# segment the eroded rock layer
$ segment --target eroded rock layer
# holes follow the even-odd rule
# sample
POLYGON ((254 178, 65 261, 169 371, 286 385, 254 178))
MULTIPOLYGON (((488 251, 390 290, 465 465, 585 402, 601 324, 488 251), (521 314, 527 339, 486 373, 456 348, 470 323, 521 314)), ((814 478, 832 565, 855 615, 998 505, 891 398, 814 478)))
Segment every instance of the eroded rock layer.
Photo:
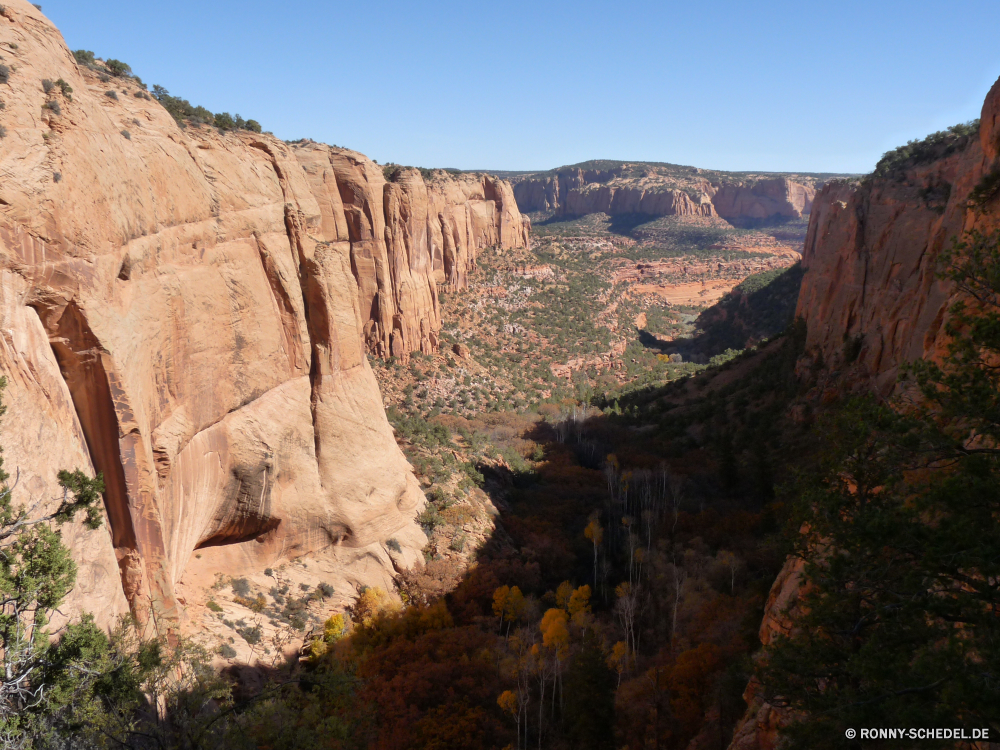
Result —
POLYGON ((509 184, 484 176, 435 174, 426 182, 412 169, 388 184, 381 168, 360 154, 307 141, 289 145, 267 135, 191 126, 183 129, 131 79, 105 79, 77 65, 57 30, 25 0, 6 0, 0 19, 0 40, 10 79, 1 86, 0 201, 0 371, 9 378, 2 434, 6 466, 22 470, 21 488, 43 504, 56 496, 56 471, 76 467, 104 472, 108 525, 93 532, 76 526, 66 532, 82 571, 68 610, 96 609, 102 623, 129 607, 164 630, 183 618, 173 588, 202 547, 232 546, 240 566, 263 566, 309 552, 362 550, 364 563, 384 569, 415 564, 426 539, 412 520, 424 498, 394 438, 366 354, 397 356, 435 348, 440 324, 436 284, 463 285, 482 246, 518 247, 528 239, 509 184), (44 84, 61 79, 72 91, 44 84))
POLYGON ((789 176, 741 175, 678 166, 640 163, 616 163, 605 169, 568 167, 546 173, 517 175, 511 178, 519 209, 525 212, 552 212, 557 215, 578 216, 593 213, 606 213, 610 215, 639 214, 654 216, 718 216, 739 224, 798 218, 810 212, 813 198, 823 179, 815 176, 789 176))

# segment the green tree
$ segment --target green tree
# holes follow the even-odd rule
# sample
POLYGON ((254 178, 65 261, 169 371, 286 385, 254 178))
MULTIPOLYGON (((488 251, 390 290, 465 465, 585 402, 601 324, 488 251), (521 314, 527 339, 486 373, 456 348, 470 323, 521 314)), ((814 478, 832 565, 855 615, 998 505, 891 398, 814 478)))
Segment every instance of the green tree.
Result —
POLYGON ((109 59, 104 63, 110 73, 116 77, 129 77, 132 71, 129 65, 119 60, 113 59, 109 59))
MULTIPOLYGON (((29 722, 29 712, 45 704, 47 683, 41 677, 45 667, 49 636, 47 626, 52 614, 72 588, 76 578, 77 568, 62 540, 59 526, 73 519, 78 512, 84 511, 88 528, 99 528, 102 518, 98 501, 104 488, 101 476, 91 479, 80 471, 61 471, 57 477, 64 493, 54 512, 39 515, 37 505, 29 509, 14 503, 14 493, 18 482, 7 484, 10 477, 0 456, 0 735, 8 739, 22 735, 29 722)), ((6 386, 6 379, 0 377, 0 394, 6 386)), ((0 416, 7 409, 0 402, 0 416)))

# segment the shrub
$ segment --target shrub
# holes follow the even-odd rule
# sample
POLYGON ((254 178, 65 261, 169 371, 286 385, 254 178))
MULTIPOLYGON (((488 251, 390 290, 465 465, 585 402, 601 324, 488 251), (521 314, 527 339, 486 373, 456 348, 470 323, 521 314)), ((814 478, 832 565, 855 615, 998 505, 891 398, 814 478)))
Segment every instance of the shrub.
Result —
POLYGON ((0 125, 0 139, 5 138, 7 134, 6 128, 4 126, 0 125))
POLYGON ((262 635, 262 628, 258 625, 252 628, 246 626, 237 629, 237 633, 251 646, 258 644, 260 642, 262 635))
POLYGON ((110 76, 107 74, 102 73, 99 77, 99 78, 102 83, 108 83, 110 80, 110 76))
POLYGON ((56 184, 57 183, 61 182, 62 178, 62 174, 58 172, 54 172, 56 173, 53 173, 53 180, 56 184))
POLYGON ((6 105, 4 101, 2 100, 0 100, 0 111, 4 110, 6 109, 6 105))
POLYGON ((231 586, 233 593, 237 596, 245 598, 249 596, 250 592, 250 582, 244 577, 232 580, 231 586))
POLYGON ((122 130, 120 134, 126 138, 126 139, 131 140, 131 135, 130 131, 126 130, 122 130))
POLYGON ((318 585, 317 589, 323 598, 329 598, 336 592, 333 586, 327 583, 322 583, 318 585))
POLYGON ((886 177, 902 171, 917 164, 933 162, 965 148, 978 137, 980 123, 978 119, 965 123, 952 126, 946 130, 933 133, 921 140, 911 140, 906 144, 884 154, 876 166, 873 175, 877 177, 886 177))
POLYGON ((91 51, 82 49, 73 51, 73 55, 78 64, 87 65, 93 65, 95 61, 95 53, 91 51))
POLYGON ((72 100, 72 96, 73 89, 64 79, 60 78, 55 81, 55 85, 59 87, 61 92, 63 96, 69 100, 72 100))
POLYGON ((268 577, 273 577, 273 569, 269 568, 265 568, 264 575, 268 577))
POLYGON ((442 525, 443 521, 436 507, 432 505, 427 505, 416 518, 417 522, 422 526, 426 533, 431 533, 438 526, 442 525))
POLYGON ((209 600, 206 605, 209 610, 213 612, 219 613, 223 611, 223 608, 217 603, 213 600, 209 600))
POLYGON ((0 83, 6 83, 9 81, 10 73, 10 69, 7 65, 0 64, 0 83))
POLYGON ((305 583, 300 583, 299 587, 303 592, 307 592, 309 591, 311 587, 309 584, 305 583))
POLYGON ((61 107, 57 101, 48 101, 42 106, 48 109, 58 116, 61 115, 61 107))
POLYGON ((236 657, 237 653, 234 648, 228 644, 223 644, 217 649, 217 653, 221 656, 226 659, 232 659, 236 657))
POLYGON ((119 98, 117 94, 118 93, 113 90, 107 90, 105 93, 106 96, 111 99, 117 102, 119 98))
POLYGON ((452 551, 459 552, 459 553, 463 551, 466 539, 465 534, 458 534, 452 538, 449 547, 452 551))
POLYGON ((115 59, 110 59, 105 62, 105 66, 111 74, 116 77, 127 77, 131 74, 131 70, 130 66, 123 62, 115 59))
POLYGON ((396 538, 391 538, 386 541, 386 547, 391 550, 397 553, 401 553, 401 546, 399 542, 396 538))
POLYGON ((51 92, 54 89, 55 85, 53 81, 49 79, 42 79, 42 85, 43 91, 47 94, 51 92))

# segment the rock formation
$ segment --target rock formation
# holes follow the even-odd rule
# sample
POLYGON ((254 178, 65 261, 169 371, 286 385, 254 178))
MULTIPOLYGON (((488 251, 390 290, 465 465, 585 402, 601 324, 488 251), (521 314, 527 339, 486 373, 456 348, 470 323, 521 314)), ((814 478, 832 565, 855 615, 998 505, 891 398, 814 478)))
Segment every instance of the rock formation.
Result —
MULTIPOLYGON (((970 205, 970 193, 986 176, 998 174, 1000 165, 1000 79, 993 86, 983 106, 978 137, 957 138, 921 158, 913 159, 883 175, 858 181, 828 183, 815 198, 802 262, 805 269, 797 310, 808 326, 804 365, 822 365, 826 376, 840 385, 892 394, 900 365, 908 361, 939 356, 947 342, 945 324, 954 296, 953 286, 937 277, 939 253, 966 230, 996 231, 1000 226, 1000 211, 996 197, 979 206, 970 205)), ((775 746, 782 713, 762 700, 752 683, 746 694, 750 709, 737 729, 731 746, 732 750, 770 750, 775 746)), ((797 600, 800 564, 789 559, 771 590, 760 632, 763 644, 790 626, 782 612, 797 600)))
POLYGON ((586 169, 579 167, 567 167, 547 173, 517 175, 511 178, 519 209, 525 212, 552 212, 557 215, 574 216, 603 212, 610 215, 641 214, 652 216, 718 216, 737 224, 797 218, 809 213, 818 186, 823 183, 820 177, 795 175, 763 176, 707 171, 671 165, 617 163, 607 169, 586 169))
POLYGON ((6 0, 0 18, 0 46, 10 79, 0 85, 2 137, 0 146, 0 370, 9 380, 0 439, 8 469, 19 469, 22 502, 52 502, 57 469, 77 467, 104 472, 108 524, 94 532, 75 525, 64 532, 80 566, 80 581, 66 610, 89 609, 104 623, 128 607, 167 632, 183 619, 173 590, 185 572, 212 559, 233 574, 311 552, 339 555, 381 571, 415 564, 425 539, 413 519, 424 498, 392 434, 366 355, 399 356, 436 347, 440 321, 435 285, 462 286, 482 246, 518 247, 528 239, 509 184, 489 177, 436 173, 426 182, 410 169, 388 184, 381 168, 360 154, 307 141, 289 145, 268 135, 178 125, 133 79, 105 77, 77 65, 57 30, 26 0, 6 0), (73 92, 43 82, 61 79, 73 92))

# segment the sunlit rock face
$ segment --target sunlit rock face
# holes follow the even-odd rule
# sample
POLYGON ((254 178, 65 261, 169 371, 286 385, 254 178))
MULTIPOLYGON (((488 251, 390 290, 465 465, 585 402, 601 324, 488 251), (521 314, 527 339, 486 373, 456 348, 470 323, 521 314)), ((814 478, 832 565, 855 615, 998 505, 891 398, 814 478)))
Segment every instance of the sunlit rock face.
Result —
POLYGON ((508 184, 485 176, 434 174, 425 181, 416 170, 403 170, 387 183, 383 169, 360 154, 307 141, 289 145, 268 135, 181 126, 131 79, 107 80, 77 65, 57 30, 25 0, 5 0, 0 35, 11 78, 0 87, 6 136, 0 144, 0 368, 9 381, 1 437, 7 469, 20 469, 22 502, 52 503, 60 467, 104 472, 107 524, 91 532, 76 524, 63 532, 80 567, 79 582, 64 610, 95 612, 103 624, 130 608, 162 631, 173 629, 184 618, 174 587, 187 570, 207 564, 230 576, 311 552, 386 571, 417 564, 425 538, 413 519, 424 499, 386 419, 367 355, 402 357, 436 348, 441 324, 435 286, 463 286, 481 246, 525 246, 528 232, 508 184), (69 83, 72 97, 42 85, 45 79, 69 83), (391 557, 384 543, 390 537, 401 546, 391 557))

